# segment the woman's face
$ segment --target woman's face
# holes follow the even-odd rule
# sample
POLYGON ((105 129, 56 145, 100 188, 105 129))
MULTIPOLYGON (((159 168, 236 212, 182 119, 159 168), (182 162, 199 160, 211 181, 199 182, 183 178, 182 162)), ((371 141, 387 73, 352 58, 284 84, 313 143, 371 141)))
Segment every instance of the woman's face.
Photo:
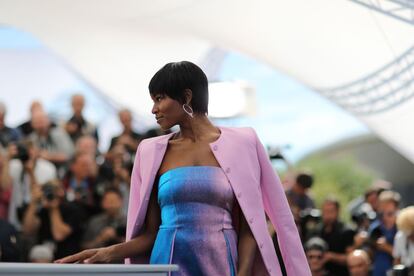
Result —
POLYGON ((170 128, 184 120, 186 114, 182 108, 182 105, 177 101, 169 97, 165 94, 155 94, 151 96, 153 103, 152 113, 154 114, 158 124, 160 125, 161 129, 166 130, 170 128))

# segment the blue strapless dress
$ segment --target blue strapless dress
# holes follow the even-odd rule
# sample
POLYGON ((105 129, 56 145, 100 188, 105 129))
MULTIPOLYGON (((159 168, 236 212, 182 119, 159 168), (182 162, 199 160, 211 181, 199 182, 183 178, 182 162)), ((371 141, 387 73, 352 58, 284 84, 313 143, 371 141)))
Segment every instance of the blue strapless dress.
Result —
POLYGON ((235 276, 237 261, 237 235, 232 225, 231 212, 234 200, 233 191, 224 173, 221 168, 212 166, 190 166, 176 168, 168 171, 160 176, 158 184, 158 202, 161 209, 161 223, 151 255, 150 264, 179 264, 179 271, 171 273, 178 276, 225 275, 235 276))

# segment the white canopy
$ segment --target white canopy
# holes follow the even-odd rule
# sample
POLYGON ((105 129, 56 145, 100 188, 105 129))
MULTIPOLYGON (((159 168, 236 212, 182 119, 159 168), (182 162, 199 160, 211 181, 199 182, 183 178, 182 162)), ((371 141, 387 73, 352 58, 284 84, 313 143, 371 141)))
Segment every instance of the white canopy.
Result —
MULTIPOLYGON (((150 1, 124 0, 84 0, 80 1, 58 0, 0 0, 0 24, 10 25, 33 34, 84 78, 105 94, 134 109, 149 112, 150 104, 147 94, 147 86, 149 79, 157 69, 167 62, 185 59, 201 63, 211 75, 220 61, 220 55, 210 54, 213 47, 240 51, 264 62, 289 75, 333 100, 357 116, 381 137, 414 163, 414 148, 409 144, 414 138, 414 125, 411 120, 414 108, 413 64, 414 60, 414 20, 400 20, 398 15, 389 16, 397 2, 390 0, 375 1, 381 4, 371 9, 359 4, 365 2, 361 0, 291 0, 287 1, 277 0, 221 0, 199 1, 190 0, 150 1)), ((400 10, 414 11, 410 1, 399 1, 408 4, 399 6, 400 10)), ((367 6, 374 1, 366 1, 367 6)))

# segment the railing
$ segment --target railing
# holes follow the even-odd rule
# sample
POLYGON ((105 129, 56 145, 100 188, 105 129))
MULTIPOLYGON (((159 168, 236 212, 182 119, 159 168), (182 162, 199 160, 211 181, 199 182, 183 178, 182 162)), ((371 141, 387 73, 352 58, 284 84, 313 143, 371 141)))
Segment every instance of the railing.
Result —
POLYGON ((0 276, 43 276, 47 275, 62 276, 113 276, 117 275, 122 276, 163 276, 167 275, 172 271, 178 271, 178 265, 139 265, 107 264, 42 264, 20 263, 0 263, 0 276))

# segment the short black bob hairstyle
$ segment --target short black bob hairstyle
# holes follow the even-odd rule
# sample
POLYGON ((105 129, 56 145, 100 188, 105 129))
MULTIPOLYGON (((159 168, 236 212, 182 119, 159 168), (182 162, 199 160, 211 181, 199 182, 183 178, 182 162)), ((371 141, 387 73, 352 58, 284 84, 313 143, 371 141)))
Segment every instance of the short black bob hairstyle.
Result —
POLYGON ((166 95, 182 104, 186 103, 185 94, 185 89, 190 89, 192 92, 192 97, 190 105, 195 113, 202 114, 208 114, 208 81, 206 76, 202 69, 192 62, 186 61, 182 61, 180 62, 172 62, 165 65, 153 76, 149 84, 149 91, 151 96, 162 95, 166 95))

